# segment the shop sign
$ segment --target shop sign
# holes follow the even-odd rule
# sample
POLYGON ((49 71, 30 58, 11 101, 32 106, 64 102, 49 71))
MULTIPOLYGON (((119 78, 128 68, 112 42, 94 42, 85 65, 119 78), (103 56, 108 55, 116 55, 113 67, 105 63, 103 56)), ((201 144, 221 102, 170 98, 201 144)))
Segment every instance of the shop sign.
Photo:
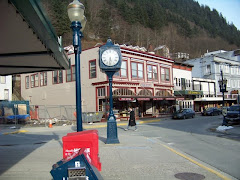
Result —
POLYGON ((132 101, 136 99, 133 98, 118 98, 119 101, 132 101))
POLYGON ((140 87, 153 87, 153 84, 151 83, 140 83, 140 87))
POLYGON ((187 94, 192 95, 201 95, 203 93, 199 91, 187 91, 186 95, 187 94))
POLYGON ((167 100, 175 100, 175 98, 164 98, 167 100))
POLYGON ((165 98, 153 98, 153 100, 163 100, 165 98))
POLYGON ((233 90, 232 92, 231 90, 231 94, 238 94, 238 90, 233 90))
POLYGON ((137 98, 138 101, 150 101, 150 98, 137 98))

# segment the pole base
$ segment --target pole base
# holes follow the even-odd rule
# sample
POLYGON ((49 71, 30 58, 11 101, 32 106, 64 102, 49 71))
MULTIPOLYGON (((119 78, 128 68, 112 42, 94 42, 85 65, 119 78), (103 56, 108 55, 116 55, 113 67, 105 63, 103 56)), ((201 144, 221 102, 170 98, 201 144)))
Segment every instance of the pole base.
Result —
POLYGON ((114 121, 108 121, 107 124, 107 139, 106 144, 118 144, 120 143, 118 139, 117 131, 117 127, 116 120, 114 121))

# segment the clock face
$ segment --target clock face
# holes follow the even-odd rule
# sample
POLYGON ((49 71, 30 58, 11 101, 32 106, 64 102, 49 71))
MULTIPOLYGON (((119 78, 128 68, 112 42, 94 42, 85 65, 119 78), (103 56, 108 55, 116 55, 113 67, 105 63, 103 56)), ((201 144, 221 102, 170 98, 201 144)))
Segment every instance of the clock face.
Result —
POLYGON ((109 49, 105 50, 102 54, 102 62, 107 66, 112 66, 116 65, 119 61, 120 60, 119 55, 117 51, 113 49, 109 49))

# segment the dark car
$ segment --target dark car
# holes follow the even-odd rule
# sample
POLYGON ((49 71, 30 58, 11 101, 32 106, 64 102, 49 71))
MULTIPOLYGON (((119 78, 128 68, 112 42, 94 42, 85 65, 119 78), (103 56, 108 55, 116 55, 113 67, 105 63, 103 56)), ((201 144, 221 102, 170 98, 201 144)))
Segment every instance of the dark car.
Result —
POLYGON ((225 117, 225 120, 228 122, 235 122, 240 123, 240 105, 234 105, 230 106, 227 110, 227 113, 225 117))
POLYGON ((191 109, 181 109, 183 110, 179 110, 175 112, 174 111, 172 118, 175 119, 179 119, 194 118, 195 116, 195 111, 194 111, 191 109))
POLYGON ((208 116, 220 115, 222 113, 221 109, 214 107, 210 107, 208 108, 204 110, 203 109, 202 115, 205 116, 210 115, 208 116))

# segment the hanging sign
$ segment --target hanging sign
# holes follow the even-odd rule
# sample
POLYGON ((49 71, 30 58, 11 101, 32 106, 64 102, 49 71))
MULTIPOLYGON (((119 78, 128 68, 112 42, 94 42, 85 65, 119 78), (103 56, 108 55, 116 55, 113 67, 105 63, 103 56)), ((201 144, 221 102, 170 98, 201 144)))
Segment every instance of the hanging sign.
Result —
POLYGON ((150 98, 137 98, 138 101, 150 101, 150 98))
POLYGON ((134 101, 136 99, 132 98, 118 98, 119 101, 134 101))
POLYGON ((165 98, 153 98, 153 100, 163 100, 165 98))

